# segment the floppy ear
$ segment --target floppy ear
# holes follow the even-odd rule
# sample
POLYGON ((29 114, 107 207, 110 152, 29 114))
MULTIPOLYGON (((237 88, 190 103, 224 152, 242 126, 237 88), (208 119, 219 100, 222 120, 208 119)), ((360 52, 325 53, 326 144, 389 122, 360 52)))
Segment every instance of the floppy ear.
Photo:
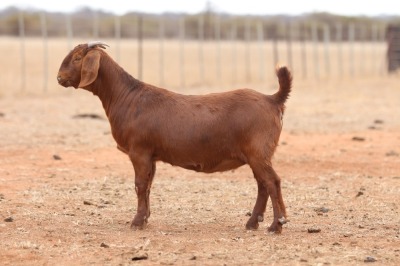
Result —
POLYGON ((99 51, 93 50, 89 52, 88 52, 86 56, 84 58, 82 63, 80 84, 78 86, 79 88, 83 88, 89 85, 95 81, 97 77, 100 63, 100 58, 101 56, 99 51))

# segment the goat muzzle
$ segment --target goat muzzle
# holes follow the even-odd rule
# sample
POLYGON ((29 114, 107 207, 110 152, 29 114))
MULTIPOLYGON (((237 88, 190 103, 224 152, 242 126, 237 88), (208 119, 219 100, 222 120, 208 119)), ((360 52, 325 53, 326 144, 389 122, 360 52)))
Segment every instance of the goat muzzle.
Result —
POLYGON ((57 76, 57 80, 60 85, 64 87, 68 87, 71 86, 71 85, 68 80, 68 79, 63 78, 60 74, 58 75, 57 76))
POLYGON ((62 76, 61 75, 57 75, 57 80, 60 85, 63 85, 66 81, 66 79, 62 78, 62 76))

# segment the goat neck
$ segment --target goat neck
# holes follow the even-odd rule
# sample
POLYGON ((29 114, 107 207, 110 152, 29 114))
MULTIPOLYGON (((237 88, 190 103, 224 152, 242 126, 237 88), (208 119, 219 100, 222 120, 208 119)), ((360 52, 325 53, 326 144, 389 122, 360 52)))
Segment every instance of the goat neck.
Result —
POLYGON ((110 57, 106 53, 102 52, 102 56, 100 62, 99 72, 97 78, 87 89, 91 91, 94 95, 98 96, 102 103, 104 109, 108 117, 113 107, 121 104, 121 103, 134 98, 134 97, 127 95, 136 93, 139 91, 143 84, 142 82, 134 78, 129 74, 121 67, 110 57))

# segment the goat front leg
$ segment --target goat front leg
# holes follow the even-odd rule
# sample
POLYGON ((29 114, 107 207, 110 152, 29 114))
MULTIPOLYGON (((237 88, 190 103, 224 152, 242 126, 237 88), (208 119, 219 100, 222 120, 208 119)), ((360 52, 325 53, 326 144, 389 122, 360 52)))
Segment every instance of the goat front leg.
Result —
POLYGON ((142 155, 131 159, 134 167, 135 173, 135 190, 137 195, 137 199, 138 203, 137 212, 131 224, 131 228, 138 229, 143 229, 147 222, 150 215, 150 193, 151 187, 155 172, 155 163, 150 160, 150 158, 147 159, 142 155))
POLYGON ((263 183, 261 181, 257 180, 258 192, 257 199, 252 213, 251 216, 246 224, 246 229, 250 230, 254 230, 259 228, 259 222, 263 222, 264 218, 264 215, 269 195, 267 190, 263 183))

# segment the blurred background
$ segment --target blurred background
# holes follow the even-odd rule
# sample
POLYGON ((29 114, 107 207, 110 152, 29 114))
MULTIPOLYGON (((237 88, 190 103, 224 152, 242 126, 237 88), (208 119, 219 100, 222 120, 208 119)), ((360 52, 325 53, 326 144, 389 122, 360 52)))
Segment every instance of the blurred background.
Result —
POLYGON ((237 3, 222 0, 206 1, 158 1, 141 3, 121 1, 93 1, 84 5, 80 1, 50 2, 44 1, 3 1, 0 5, 0 96, 28 94, 57 93, 61 91, 55 77, 62 59, 77 44, 100 39, 109 44, 108 53, 133 76, 152 84, 184 92, 196 88, 218 88, 224 90, 246 86, 258 88, 276 87, 274 69, 277 64, 287 65, 292 69, 296 80, 325 82, 350 79, 383 78, 396 71, 400 61, 399 35, 400 15, 389 0, 370 5, 361 1, 338 1, 334 4, 321 1, 304 1, 262 2, 253 0, 237 3))

